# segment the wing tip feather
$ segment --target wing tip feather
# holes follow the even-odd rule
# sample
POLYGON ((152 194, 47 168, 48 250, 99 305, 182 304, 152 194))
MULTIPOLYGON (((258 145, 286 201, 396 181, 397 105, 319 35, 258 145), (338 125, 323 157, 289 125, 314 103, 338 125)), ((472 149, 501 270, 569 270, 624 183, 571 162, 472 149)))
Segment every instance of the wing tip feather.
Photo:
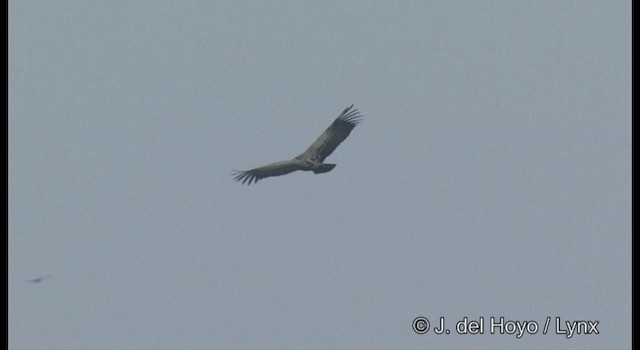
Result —
POLYGON ((352 105, 348 107, 344 110, 343 111, 337 119, 341 121, 346 122, 354 126, 359 124, 363 122, 363 117, 357 109, 352 109, 354 105, 353 103, 352 105))
POLYGON ((233 175, 235 181, 240 182, 243 184, 251 185, 249 184, 253 183, 257 183, 261 178, 250 171, 246 171, 232 170, 232 177, 233 175))

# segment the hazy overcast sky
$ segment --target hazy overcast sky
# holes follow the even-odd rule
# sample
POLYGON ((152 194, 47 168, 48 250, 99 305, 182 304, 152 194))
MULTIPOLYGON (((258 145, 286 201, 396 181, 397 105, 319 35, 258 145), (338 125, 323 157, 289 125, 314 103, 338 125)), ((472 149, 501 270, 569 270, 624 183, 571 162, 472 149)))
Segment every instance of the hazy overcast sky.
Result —
POLYGON ((631 1, 136 1, 9 1, 9 349, 424 349, 431 348, 630 349, 631 329, 631 94, 631 1), (245 186, 232 180, 231 169, 245 170, 298 155, 351 103, 360 110, 365 119, 327 161, 338 166, 322 175, 299 172, 245 186), (507 321, 535 321, 539 330, 522 336, 490 334, 489 317, 502 317, 507 321), (556 316, 562 321, 597 321, 598 334, 556 335, 556 316), (454 324, 465 317, 485 320, 484 334, 459 335, 454 324), (422 336, 412 330, 412 321, 419 316, 428 317, 432 328, 422 336), (433 334, 441 316, 451 334, 433 334), (22 281, 47 275, 54 276, 36 284, 22 281), (542 331, 548 316, 552 320, 546 335, 542 331))

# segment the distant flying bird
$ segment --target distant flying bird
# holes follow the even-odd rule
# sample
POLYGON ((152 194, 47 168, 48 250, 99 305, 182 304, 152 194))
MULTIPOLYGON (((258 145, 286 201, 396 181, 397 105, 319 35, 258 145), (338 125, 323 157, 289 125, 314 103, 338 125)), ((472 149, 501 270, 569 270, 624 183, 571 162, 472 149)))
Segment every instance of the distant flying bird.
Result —
POLYGON ((236 181, 240 181, 244 184, 250 185, 264 178, 283 175, 299 170, 304 171, 312 171, 316 174, 328 172, 332 170, 337 164, 322 163, 348 136, 355 126, 361 122, 362 118, 356 108, 352 110, 353 104, 344 110, 336 119, 318 138, 306 151, 290 160, 282 161, 246 171, 241 171, 233 170, 232 174, 236 181))
POLYGON ((37 278, 28 280, 24 280, 24 282, 39 283, 43 281, 45 279, 51 278, 53 276, 49 275, 45 275, 37 278))

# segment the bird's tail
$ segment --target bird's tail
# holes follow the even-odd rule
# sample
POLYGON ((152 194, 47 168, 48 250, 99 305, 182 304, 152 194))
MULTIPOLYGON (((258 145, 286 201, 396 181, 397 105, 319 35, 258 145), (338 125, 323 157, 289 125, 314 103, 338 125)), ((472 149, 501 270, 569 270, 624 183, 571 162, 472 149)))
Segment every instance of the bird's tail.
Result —
POLYGON ((336 165, 337 164, 328 164, 324 163, 326 164, 322 164, 314 169, 313 170, 314 173, 317 174, 328 172, 332 170, 336 165))

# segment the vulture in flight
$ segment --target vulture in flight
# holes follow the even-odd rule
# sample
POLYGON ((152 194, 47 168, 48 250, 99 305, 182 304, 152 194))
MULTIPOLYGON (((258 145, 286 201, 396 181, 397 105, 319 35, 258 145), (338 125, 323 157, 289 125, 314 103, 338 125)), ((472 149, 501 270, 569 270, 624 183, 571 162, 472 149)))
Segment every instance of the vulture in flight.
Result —
POLYGON ((244 184, 250 185, 264 178, 283 175, 299 170, 304 171, 312 171, 316 174, 328 172, 335 168, 336 164, 323 163, 326 158, 346 139, 355 126, 361 122, 362 118, 358 111, 351 105, 344 110, 336 119, 318 138, 308 149, 301 154, 290 160, 282 161, 245 171, 241 171, 233 170, 232 174, 236 181, 240 181, 244 184))
POLYGON ((39 283, 46 279, 53 277, 50 275, 45 275, 40 277, 28 280, 24 280, 24 282, 39 283))

